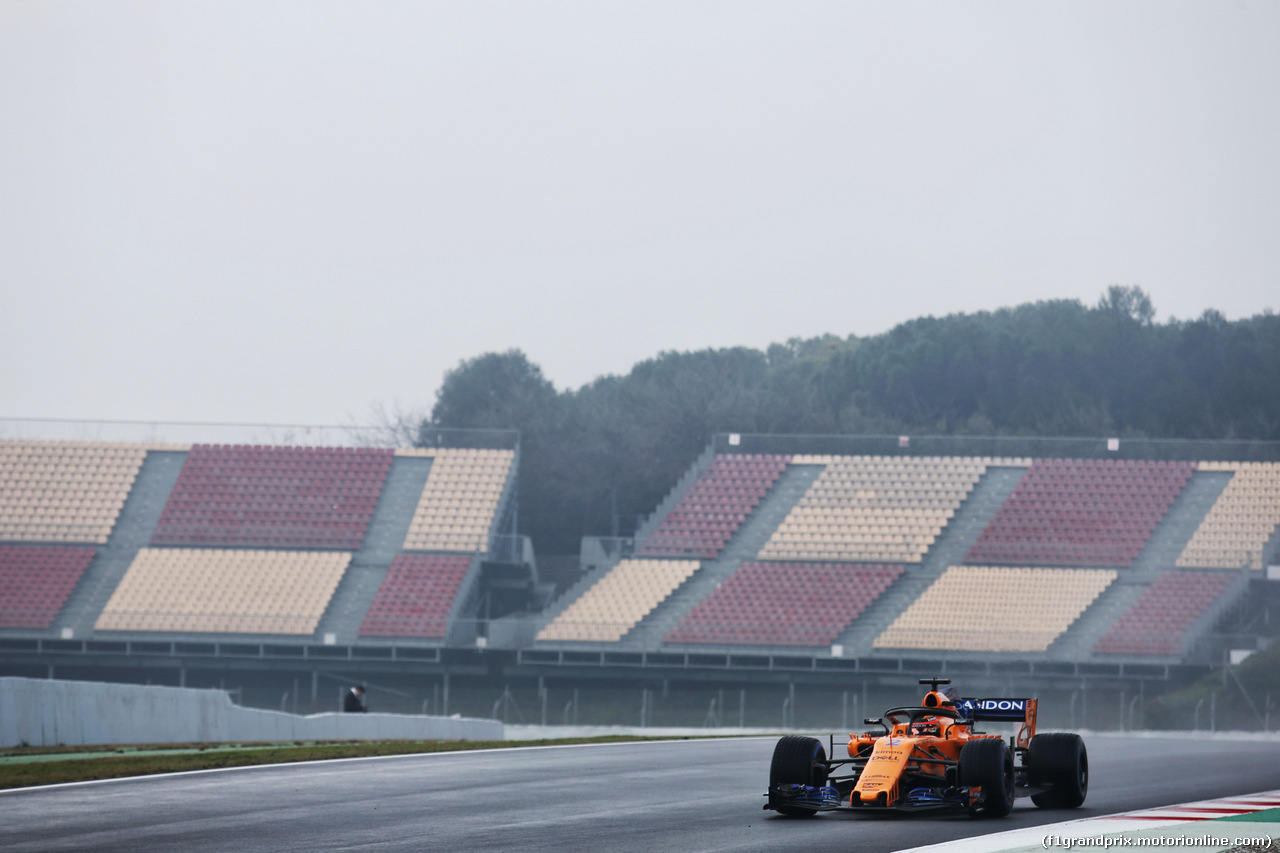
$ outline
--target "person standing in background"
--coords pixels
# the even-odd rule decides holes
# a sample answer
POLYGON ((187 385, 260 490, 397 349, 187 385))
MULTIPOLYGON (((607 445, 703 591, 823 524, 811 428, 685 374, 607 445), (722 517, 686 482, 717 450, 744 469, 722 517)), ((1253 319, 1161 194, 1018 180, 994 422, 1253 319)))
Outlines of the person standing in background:
POLYGON ((364 685, 356 685, 347 692, 344 699, 343 711, 348 713, 357 712, 367 712, 367 707, 364 700, 365 693, 365 689, 364 685))

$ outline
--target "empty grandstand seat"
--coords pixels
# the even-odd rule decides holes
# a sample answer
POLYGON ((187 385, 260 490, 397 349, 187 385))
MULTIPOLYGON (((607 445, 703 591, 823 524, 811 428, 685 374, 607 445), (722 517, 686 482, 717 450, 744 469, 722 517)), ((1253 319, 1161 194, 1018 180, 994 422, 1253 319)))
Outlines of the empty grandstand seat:
POLYGON ((1158 577, 1094 646, 1093 651, 1098 654, 1114 654, 1180 656, 1183 651, 1183 638, 1196 619, 1224 592, 1233 580, 1233 574, 1219 572, 1168 571, 1158 577))
POLYGON ((448 617, 459 589, 473 561, 470 554, 399 554, 393 561, 359 630, 360 636, 442 638, 446 635, 448 617))
POLYGON ((1006 652, 1042 652, 1075 621, 1118 575, 1110 569, 1066 569, 951 566, 923 593, 872 643, 875 648, 925 649, 1006 652))
POLYGON ((786 456, 750 454, 717 454, 687 492, 637 549, 637 557, 688 557, 714 559, 784 471, 790 458, 786 456))
POLYGON ((437 448, 432 455, 433 461, 403 545, 405 551, 444 551, 474 553, 487 551, 502 497, 512 474, 514 451, 489 449, 455 449, 437 448))
POLYGON ((77 547, 0 545, 0 628, 49 629, 95 555, 96 549, 92 547, 77 547))
POLYGON ((1125 567, 1130 566, 1193 473, 1192 462, 1071 459, 1036 459, 965 557, 965 563, 1062 566, 1094 566, 1125 567))
MULTIPOLYGON (((828 456, 824 457, 795 457, 805 464, 821 464, 826 467, 760 551, 757 559, 889 562, 920 562, 986 470, 987 461, 979 458, 915 457, 828 456)), ((992 464, 1014 464, 1014 460, 994 460, 992 464)))
POLYGON ((568 641, 617 642, 692 575, 701 565, 697 560, 623 559, 539 632, 536 639, 540 641, 568 641))
POLYGON ((664 637, 667 643, 746 645, 828 646, 903 572, 903 566, 752 562, 743 564, 664 637))
POLYGON ((0 541, 105 544, 143 463, 146 453, 145 446, 93 442, 12 440, 0 440, 0 541))
POLYGON ((141 548, 95 624, 95 631, 236 633, 304 635, 313 634, 352 557, 349 552, 313 551, 141 548))
POLYGON ((1264 552, 1280 521, 1280 463, 1224 463, 1202 462, 1198 466, 1201 471, 1231 471, 1232 477, 1211 508, 1176 561, 1177 567, 1222 568, 1234 569, 1247 566, 1254 570, 1262 569, 1264 552))
POLYGON ((391 449, 231 446, 196 445, 191 449, 153 535, 151 545, 182 545, 354 550, 359 549, 395 454, 391 449))

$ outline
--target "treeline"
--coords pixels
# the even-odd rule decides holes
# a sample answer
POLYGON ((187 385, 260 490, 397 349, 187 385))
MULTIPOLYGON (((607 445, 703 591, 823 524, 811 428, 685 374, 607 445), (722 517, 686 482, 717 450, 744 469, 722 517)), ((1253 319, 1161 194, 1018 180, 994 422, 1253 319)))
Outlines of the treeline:
POLYGON ((532 535, 539 554, 576 554, 581 535, 631 535, 639 514, 650 512, 716 433, 932 434, 1280 439, 1280 316, 1268 313, 1232 322, 1213 310, 1194 320, 1155 323, 1152 302, 1138 287, 1111 287, 1092 308, 1074 300, 1046 301, 995 311, 911 320, 884 334, 862 338, 830 336, 771 345, 766 351, 743 348, 664 353, 636 365, 626 376, 604 376, 576 390, 557 391, 523 352, 488 353, 465 361, 447 374, 421 436, 436 428, 515 428, 522 434, 519 510, 521 532, 532 535))

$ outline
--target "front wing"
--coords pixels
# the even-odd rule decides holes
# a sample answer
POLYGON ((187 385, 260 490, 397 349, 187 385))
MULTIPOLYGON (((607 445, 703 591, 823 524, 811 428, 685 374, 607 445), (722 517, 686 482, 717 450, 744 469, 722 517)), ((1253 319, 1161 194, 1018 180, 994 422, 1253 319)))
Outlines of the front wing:
POLYGON ((770 789, 764 810, 788 807, 810 809, 817 811, 830 811, 842 809, 852 811, 886 811, 909 812, 945 810, 967 810, 975 797, 968 788, 958 787, 941 790, 926 788, 915 788, 891 807, 862 804, 852 806, 838 789, 832 786, 815 787, 796 784, 787 784, 770 789))

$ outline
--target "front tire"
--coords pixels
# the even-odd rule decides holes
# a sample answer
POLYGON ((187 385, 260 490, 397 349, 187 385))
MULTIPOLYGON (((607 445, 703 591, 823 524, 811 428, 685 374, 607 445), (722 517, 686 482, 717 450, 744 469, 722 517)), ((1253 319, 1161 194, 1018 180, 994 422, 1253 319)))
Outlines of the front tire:
POLYGON ((1031 741, 1026 760, 1029 772, 1029 782, 1034 787, 1048 786, 1048 790, 1032 796, 1032 801, 1037 807, 1052 809, 1076 808, 1082 805, 1087 795, 1089 774, 1087 750, 1080 735, 1069 733, 1047 733, 1035 736, 1031 741))
POLYGON ((782 785, 793 784, 816 787, 825 786, 828 777, 827 758, 823 745, 815 738, 791 735, 782 737, 776 744, 771 763, 769 784, 771 795, 771 805, 781 814, 788 817, 813 817, 816 813, 815 809, 784 805, 775 805, 772 801, 772 791, 782 785))
POLYGON ((1013 757, 1012 752, 1002 739, 993 737, 967 741, 962 749, 959 761, 959 768, 961 784, 968 787, 980 787, 982 792, 981 799, 971 810, 971 814, 989 817, 1003 817, 1011 812, 1016 794, 1013 757))

